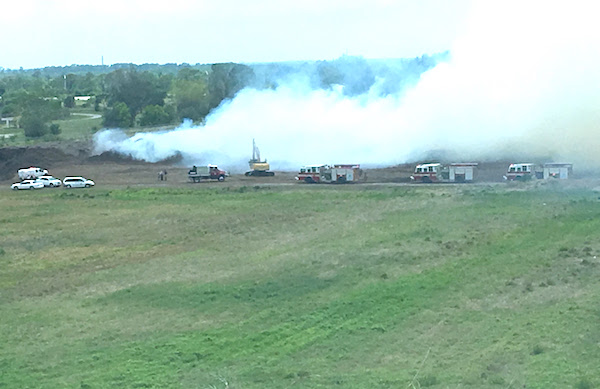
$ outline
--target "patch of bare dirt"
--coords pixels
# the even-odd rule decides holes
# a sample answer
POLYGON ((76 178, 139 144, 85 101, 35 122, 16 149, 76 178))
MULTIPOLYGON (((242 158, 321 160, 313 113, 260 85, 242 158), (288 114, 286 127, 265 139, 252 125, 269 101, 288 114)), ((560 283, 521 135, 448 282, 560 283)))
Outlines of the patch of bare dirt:
MULTIPOLYGON (((67 176, 82 176, 94 180, 98 186, 109 188, 126 187, 147 187, 154 186, 187 187, 212 185, 223 186, 286 185, 309 185, 302 183, 297 183, 294 178, 297 172, 285 172, 277 171, 275 177, 247 177, 242 174, 232 174, 224 183, 214 182, 190 183, 186 176, 189 167, 181 166, 179 155, 161 162, 151 163, 140 161, 112 152, 92 156, 90 145, 85 143, 58 143, 41 146, 0 148, 0 188, 7 188, 10 184, 18 180, 17 173, 18 169, 32 166, 36 166, 48 169, 51 174, 61 179, 67 176), (166 181, 160 181, 158 173, 165 170, 168 172, 166 181)), ((367 177, 366 183, 382 183, 407 184, 411 183, 410 177, 414 170, 415 163, 378 168, 364 169, 367 177)), ((510 161, 481 162, 476 170, 475 181, 479 183, 501 182, 510 161)), ((227 170, 227 165, 221 167, 227 170)))

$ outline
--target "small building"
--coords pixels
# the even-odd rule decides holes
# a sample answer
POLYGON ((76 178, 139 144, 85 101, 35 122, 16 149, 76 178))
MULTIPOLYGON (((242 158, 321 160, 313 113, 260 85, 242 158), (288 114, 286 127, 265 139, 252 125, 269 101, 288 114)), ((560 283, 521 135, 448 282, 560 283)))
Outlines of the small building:
POLYGON ((543 179, 553 178, 564 179, 568 179, 570 174, 572 174, 573 163, 545 163, 543 166, 543 179))

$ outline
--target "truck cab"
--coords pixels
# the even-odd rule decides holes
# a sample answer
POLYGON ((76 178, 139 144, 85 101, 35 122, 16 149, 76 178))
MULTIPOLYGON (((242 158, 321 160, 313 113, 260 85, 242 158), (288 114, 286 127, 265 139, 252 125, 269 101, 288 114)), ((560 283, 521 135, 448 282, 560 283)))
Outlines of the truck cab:
POLYGON ((442 174, 443 167, 441 163, 427 163, 425 164, 420 164, 416 166, 413 175, 411 176, 411 180, 426 183, 437 182, 442 179, 441 173, 442 174))
POLYGON ((316 183, 321 182, 322 174, 329 170, 330 170, 330 166, 325 164, 317 164, 313 165, 309 165, 303 166, 300 170, 299 174, 294 178, 299 181, 303 181, 307 183, 316 183))
POLYGON ((536 177, 535 174, 535 164, 531 163, 513 163, 509 165, 505 178, 510 181, 520 181, 529 180, 536 177))
POLYGON ((225 180, 225 177, 229 175, 226 171, 219 169, 217 165, 206 165, 198 166, 194 165, 188 172, 188 179, 193 182, 199 182, 202 180, 217 180, 221 182, 225 180))

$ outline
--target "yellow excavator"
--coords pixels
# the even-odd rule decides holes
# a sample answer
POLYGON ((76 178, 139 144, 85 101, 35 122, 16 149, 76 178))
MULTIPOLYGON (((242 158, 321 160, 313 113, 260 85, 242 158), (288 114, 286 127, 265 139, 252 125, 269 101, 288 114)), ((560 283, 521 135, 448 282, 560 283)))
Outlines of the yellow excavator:
POLYGON ((260 152, 253 138, 253 146, 252 159, 249 160, 249 166, 250 170, 245 173, 246 176, 275 176, 275 173, 269 170, 270 166, 267 161, 268 160, 261 161, 260 152))

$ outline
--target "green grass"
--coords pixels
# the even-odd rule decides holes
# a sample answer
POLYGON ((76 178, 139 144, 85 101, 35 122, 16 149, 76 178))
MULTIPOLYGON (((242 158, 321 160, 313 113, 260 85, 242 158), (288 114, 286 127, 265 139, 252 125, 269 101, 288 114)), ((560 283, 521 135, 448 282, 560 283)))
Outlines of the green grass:
MULTIPOLYGON (((14 127, 5 128, 4 122, 0 123, 0 147, 34 145, 45 142, 52 141, 87 141, 92 139, 94 133, 104 128, 102 117, 95 118, 83 116, 78 114, 95 115, 100 115, 103 113, 94 111, 93 107, 82 107, 80 103, 78 106, 69 110, 71 114, 67 119, 51 121, 59 126, 61 131, 59 135, 48 134, 39 138, 27 138, 24 134, 23 129, 14 127), (4 133, 13 135, 7 139, 3 137, 4 133)), ((127 135, 133 135, 138 132, 146 132, 161 131, 176 128, 178 124, 142 127, 135 127, 123 129, 127 135)))
MULTIPOLYGON (((23 129, 14 127, 6 128, 4 125, 0 126, 0 134, 9 134, 14 135, 9 138, 0 137, 0 147, 13 146, 33 145, 49 141, 63 140, 64 141, 83 141, 90 140, 95 132, 103 127, 102 118, 94 118, 78 115, 70 115, 67 119, 51 121, 59 125, 61 132, 59 135, 48 134, 39 138, 29 138, 25 137, 23 129)), ((95 112, 93 108, 86 108, 78 107, 69 110, 70 113, 101 114, 100 112, 95 112)))
POLYGON ((596 373, 600 350, 598 290, 600 270, 600 208, 593 192, 546 188, 514 190, 503 187, 410 187, 388 188, 312 186, 308 188, 167 189, 0 192, 0 344, 0 388, 111 388, 115 387, 196 388, 420 388, 572 388, 600 386, 596 373))
POLYGON ((75 108, 70 110, 71 116, 64 120, 53 121, 53 123, 58 124, 61 130, 60 139, 65 140, 89 140, 95 132, 103 128, 102 117, 95 118, 75 114, 82 113, 88 115, 100 115, 102 112, 96 112, 91 108, 75 108))

